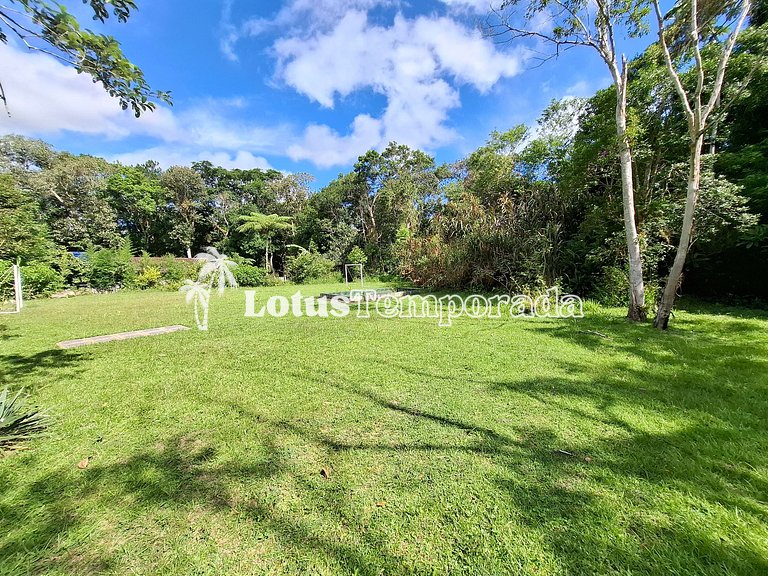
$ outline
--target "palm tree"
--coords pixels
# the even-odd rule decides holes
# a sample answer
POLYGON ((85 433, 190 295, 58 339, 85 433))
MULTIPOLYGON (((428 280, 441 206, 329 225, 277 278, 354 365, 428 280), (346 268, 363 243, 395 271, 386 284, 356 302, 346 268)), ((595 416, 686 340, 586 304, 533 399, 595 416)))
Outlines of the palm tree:
POLYGON ((186 303, 194 302, 194 310, 196 323, 199 330, 207 330, 208 326, 208 308, 211 289, 209 285, 204 284, 199 281, 194 281, 187 279, 180 288, 180 292, 186 292, 186 303), (202 306, 203 312, 203 321, 200 320, 199 311, 202 306))
POLYGON ((216 284, 219 295, 223 294, 226 286, 237 287, 237 283, 231 269, 237 266, 237 263, 232 260, 227 256, 219 253, 217 249, 213 247, 207 247, 204 252, 200 253, 195 256, 196 259, 204 262, 199 274, 199 282, 207 281, 210 289, 216 284))
POLYGON ((249 215, 241 216, 239 221, 244 222, 238 227, 238 231, 244 233, 254 233, 262 236, 265 240, 265 268, 268 273, 273 272, 272 259, 270 252, 270 242, 273 237, 278 231, 293 230, 293 218, 286 216, 281 216, 276 214, 266 215, 258 212, 254 212, 249 215))

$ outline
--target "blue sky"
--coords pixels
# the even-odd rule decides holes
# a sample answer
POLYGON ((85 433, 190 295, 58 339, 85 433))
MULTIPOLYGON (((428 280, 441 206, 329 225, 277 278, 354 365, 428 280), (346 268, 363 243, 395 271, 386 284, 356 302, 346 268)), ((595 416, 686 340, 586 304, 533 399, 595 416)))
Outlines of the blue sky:
MULTIPOLYGON (((98 87, 46 55, 26 52, 16 44, 0 47, 0 73, 9 101, 11 117, 1 119, 0 131, 42 138, 63 150, 97 155, 131 164, 154 158, 166 167, 205 158, 225 167, 270 167, 289 172, 304 171, 315 174, 317 188, 351 167, 358 156, 370 148, 383 148, 390 139, 426 150, 442 163, 459 159, 484 142, 491 130, 505 130, 519 123, 532 124, 551 99, 567 96, 586 96, 611 83, 606 67, 591 50, 578 48, 539 66, 523 43, 498 44, 482 37, 477 24, 487 10, 488 0, 449 0, 422 2, 387 0, 290 0, 281 3, 240 0, 138 0, 139 9, 126 24, 111 23, 101 28, 119 38, 127 55, 142 68, 152 87, 173 92, 174 107, 163 106, 137 120, 125 112, 98 87)), ((85 6, 72 1, 66 3, 90 28, 85 6)), ((622 46, 631 56, 643 46, 638 41, 622 46)))

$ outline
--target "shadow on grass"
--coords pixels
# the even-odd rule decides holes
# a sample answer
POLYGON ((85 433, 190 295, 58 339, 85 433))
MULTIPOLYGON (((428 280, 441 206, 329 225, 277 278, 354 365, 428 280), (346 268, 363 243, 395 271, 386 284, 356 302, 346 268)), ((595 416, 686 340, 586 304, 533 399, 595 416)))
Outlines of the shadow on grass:
POLYGON ((11 332, 9 327, 5 324, 0 324, 0 341, 6 341, 14 338, 18 338, 20 335, 17 333, 11 332))
POLYGON ((357 544, 346 543, 319 529, 310 519, 313 513, 322 515, 331 522, 355 527, 355 519, 345 512, 346 491, 337 487, 318 490, 316 481, 296 473, 280 453, 279 436, 284 427, 277 423, 266 438, 261 439, 266 451, 258 460, 240 464, 216 464, 216 449, 193 435, 176 437, 118 463, 106 465, 95 463, 86 470, 75 472, 61 470, 47 475, 30 485, 16 500, 22 505, 15 507, 0 507, 0 518, 11 531, 0 551, 0 558, 6 566, 17 566, 20 573, 41 573, 56 571, 71 574, 90 574, 117 568, 113 549, 119 546, 121 538, 115 535, 115 529, 124 531, 123 538, 129 539, 132 525, 113 526, 110 533, 113 543, 97 539, 99 546, 85 551, 66 541, 83 528, 78 504, 94 497, 108 496, 109 501, 101 501, 108 515, 110 502, 130 500, 135 508, 145 512, 171 506, 191 513, 201 508, 207 513, 244 517, 256 522, 282 547, 302 558, 309 549, 336 564, 346 573, 369 575, 405 573, 397 559, 387 554, 383 544, 363 531, 356 536, 357 544), (244 481, 276 480, 289 476, 307 517, 286 513, 282 502, 268 493, 243 493, 238 489, 244 481), (28 515, 28 509, 35 509, 34 518, 28 515), (37 559, 30 561, 30 554, 37 559))
POLYGON ((9 384, 33 390, 44 384, 55 375, 60 378, 62 369, 79 371, 82 362, 90 357, 85 353, 68 350, 52 349, 28 355, 14 354, 0 354, 0 384, 9 384))
MULTIPOLYGON (((470 519, 486 531, 463 533, 433 485, 417 479, 408 480, 423 499, 436 501, 443 515, 426 522, 417 536, 428 544, 440 536, 455 572, 482 573, 480 564, 497 554, 509 573, 524 572, 500 542, 512 531, 512 520, 495 520, 505 510, 525 532, 521 539, 552 554, 564 574, 629 573, 768 574, 768 562, 758 545, 768 521, 766 466, 768 382, 765 378, 766 343, 758 325, 713 326, 704 334, 661 334, 619 321, 596 318, 577 323, 530 325, 556 342, 562 340, 595 353, 580 361, 550 360, 560 377, 491 379, 433 374, 421 367, 377 359, 390 367, 435 383, 435 394, 446 380, 469 384, 487 395, 488 405, 508 406, 521 398, 550 416, 545 421, 518 421, 503 427, 492 419, 458 415, 433 400, 431 409, 395 400, 371 383, 347 384, 320 370, 292 374, 296 379, 328 390, 330 399, 340 392, 376 410, 383 426, 397 422, 393 439, 350 438, 311 419, 271 420, 243 403, 216 397, 203 400, 224 405, 233 416, 233 424, 251 425, 259 454, 242 453, 237 463, 223 459, 217 446, 192 434, 172 437, 112 464, 93 463, 86 471, 58 470, 19 490, 16 507, 0 509, 0 518, 13 532, 0 549, 0 558, 21 566, 30 556, 37 558, 31 570, 87 573, 120 568, 114 548, 96 538, 101 546, 84 552, 75 539, 90 511, 79 512, 79 503, 97 501, 108 514, 114 498, 145 514, 167 508, 230 515, 254 523, 295 567, 314 568, 310 556, 337 573, 369 575, 427 573, 429 566, 414 565, 414 556, 393 549, 389 537, 354 505, 356 480, 324 480, 293 463, 286 448, 320 451, 331 462, 362 463, 371 452, 386 462, 431 469, 438 482, 456 488, 463 473, 476 482, 463 495, 476 498, 482 514, 470 519), (409 434, 409 421, 435 434, 409 434), (459 464, 479 469, 456 470, 459 464), (592 363, 596 353, 604 361, 592 363)), ((124 518, 113 530, 128 538, 132 528, 124 518)), ((34 370, 32 356, 16 363, 34 370)), ((10 487, 12 478, 0 477, 0 484, 10 487)), ((57 365, 43 355, 41 365, 57 365)), ((387 512, 398 515, 394 502, 387 512)), ((399 491, 408 481, 398 480, 399 491)))

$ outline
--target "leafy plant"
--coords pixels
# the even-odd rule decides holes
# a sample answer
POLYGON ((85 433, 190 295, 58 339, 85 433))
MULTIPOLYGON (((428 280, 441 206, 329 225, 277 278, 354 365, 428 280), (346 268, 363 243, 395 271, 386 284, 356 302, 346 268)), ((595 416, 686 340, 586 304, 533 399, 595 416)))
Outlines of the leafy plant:
POLYGON ((294 282, 299 283, 303 283, 307 281, 319 279, 329 275, 335 266, 335 263, 313 250, 303 250, 300 254, 288 257, 286 261, 286 272, 288 277, 294 282))
POLYGON ((22 266, 21 271, 23 280, 22 285, 25 296, 28 297, 39 295, 48 295, 64 289, 64 278, 49 265, 41 262, 35 262, 26 266, 22 266))
POLYGON ((132 263, 132 258, 130 241, 126 239, 119 249, 92 249, 88 251, 88 265, 91 287, 102 290, 107 290, 117 287, 128 287, 133 285, 136 273, 132 263))
POLYGON ((267 274, 263 268, 247 264, 240 264, 234 269, 233 273, 238 285, 245 287, 256 287, 264 285, 267 274))
POLYGON ((135 278, 135 283, 138 288, 144 289, 156 286, 160 281, 162 276, 160 268, 156 266, 150 265, 142 270, 135 278))
POLYGON ((347 262, 351 264, 360 264, 365 265, 367 261, 367 257, 365 253, 359 246, 355 245, 352 249, 347 257, 347 262))
POLYGON ((23 394, 23 389, 12 396, 7 385, 0 394, 0 451, 7 449, 41 434, 45 428, 45 418, 43 413, 35 407, 28 407, 26 403, 28 396, 23 394))

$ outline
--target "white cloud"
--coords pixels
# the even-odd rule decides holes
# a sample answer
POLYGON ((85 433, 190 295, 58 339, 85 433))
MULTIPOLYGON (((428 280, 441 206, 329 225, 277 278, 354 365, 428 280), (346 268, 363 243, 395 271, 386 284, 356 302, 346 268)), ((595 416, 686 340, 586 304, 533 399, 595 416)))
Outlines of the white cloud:
POLYGON ((489 13, 495 6, 497 9, 500 3, 498 0, 494 1, 490 0, 441 0, 443 4, 452 9, 463 11, 471 11, 482 14, 485 13, 489 13))
POLYGON ((203 151, 180 147, 158 146, 145 149, 112 155, 107 159, 128 165, 141 164, 149 160, 157 161, 164 168, 176 165, 189 165, 193 162, 207 160, 214 165, 229 169, 233 168, 246 169, 258 168, 264 170, 272 168, 267 160, 263 157, 255 156, 249 151, 238 151, 233 153, 222 151, 203 151))
POLYGON ((350 11, 327 33, 319 33, 308 39, 304 36, 285 38, 275 41, 274 50, 278 58, 278 75, 287 84, 326 108, 332 108, 337 100, 359 90, 369 88, 386 97, 388 103, 380 119, 366 115, 356 117, 349 135, 340 135, 327 126, 311 125, 305 132, 302 142, 288 148, 293 160, 307 159, 324 166, 349 162, 370 147, 381 147, 391 140, 417 147, 435 147, 452 141, 456 136, 447 124, 448 112, 460 106, 459 85, 467 84, 482 92, 487 91, 502 78, 513 76, 520 72, 525 55, 522 51, 501 53, 478 33, 447 17, 407 19, 398 14, 390 27, 371 25, 365 12, 350 11))
POLYGON ((398 6, 401 0, 290 0, 284 3, 272 18, 257 17, 248 19, 238 24, 232 23, 232 11, 234 0, 224 0, 221 21, 222 35, 220 39, 220 48, 226 59, 237 61, 236 45, 241 39, 260 35, 269 32, 277 32, 283 35, 302 35, 306 36, 333 26, 337 22, 348 12, 355 10, 367 12, 374 8, 384 6, 398 6))
POLYGON ((324 168, 349 163, 371 147, 372 142, 378 143, 382 141, 382 122, 367 115, 358 115, 353 122, 351 133, 345 136, 340 135, 329 127, 324 125, 311 125, 306 129, 302 142, 289 146, 287 153, 294 160, 308 159, 318 166, 324 168))
MULTIPOLYGON (((220 161, 222 166, 265 167, 267 161, 254 153, 283 153, 291 138, 291 129, 286 126, 267 127, 244 122, 233 117, 232 112, 240 112, 247 104, 243 98, 207 99, 179 111, 162 105, 136 119, 130 111, 122 111, 117 100, 112 98, 86 75, 78 75, 74 70, 51 57, 40 53, 31 53, 17 46, 0 44, 0 76, 8 101, 10 116, 0 115, 0 132, 46 138, 66 131, 118 140, 139 136, 157 140, 163 144, 149 149, 168 159, 160 164, 188 163, 187 159, 200 160, 206 153, 212 162, 220 161)), ((135 153, 142 163, 146 159, 144 150, 135 153)), ((123 161, 131 155, 122 155, 123 161)))

